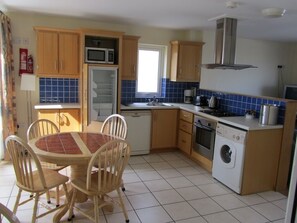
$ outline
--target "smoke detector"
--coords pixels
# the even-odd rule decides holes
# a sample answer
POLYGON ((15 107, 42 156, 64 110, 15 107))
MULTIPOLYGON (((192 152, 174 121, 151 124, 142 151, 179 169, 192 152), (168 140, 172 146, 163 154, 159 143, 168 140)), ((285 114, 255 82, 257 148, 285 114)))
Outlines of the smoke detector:
POLYGON ((287 9, 279 8, 267 8, 262 10, 262 14, 266 17, 275 18, 281 17, 285 14, 286 10, 287 9))

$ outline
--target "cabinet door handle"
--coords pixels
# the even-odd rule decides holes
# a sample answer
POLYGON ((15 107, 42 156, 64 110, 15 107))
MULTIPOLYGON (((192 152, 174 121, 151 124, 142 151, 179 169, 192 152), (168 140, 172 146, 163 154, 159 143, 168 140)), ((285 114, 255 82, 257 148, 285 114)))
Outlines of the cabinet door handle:
POLYGON ((59 66, 60 70, 63 70, 63 61, 60 61, 60 68, 59 66))
POLYGON ((58 68, 58 61, 56 60, 54 66, 54 68, 57 72, 58 68))

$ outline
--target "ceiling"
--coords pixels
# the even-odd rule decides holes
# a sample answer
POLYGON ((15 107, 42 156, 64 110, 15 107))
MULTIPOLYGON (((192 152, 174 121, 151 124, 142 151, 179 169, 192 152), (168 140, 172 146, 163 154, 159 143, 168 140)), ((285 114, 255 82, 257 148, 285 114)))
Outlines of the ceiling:
POLYGON ((218 0, 0 0, 0 7, 4 12, 11 11, 19 11, 39 13, 53 15, 58 15, 84 18, 106 22, 156 27, 173 29, 208 30, 215 30, 216 25, 215 18, 220 17, 230 17, 238 19, 237 35, 244 38, 291 42, 297 42, 297 5, 295 0, 241 0, 235 2, 238 7, 232 8, 226 7, 226 1, 218 0), (268 18, 263 16, 261 12, 264 8, 277 7, 286 9, 285 16, 278 18, 268 18))

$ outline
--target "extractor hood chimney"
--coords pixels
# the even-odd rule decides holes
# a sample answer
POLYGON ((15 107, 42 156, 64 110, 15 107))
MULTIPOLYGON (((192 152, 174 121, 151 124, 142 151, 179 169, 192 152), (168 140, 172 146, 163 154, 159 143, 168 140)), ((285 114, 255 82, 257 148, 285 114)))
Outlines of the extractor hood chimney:
POLYGON ((257 67, 250 65, 238 64, 234 64, 235 58, 236 39, 237 23, 237 19, 231 18, 222 18, 217 20, 216 32, 215 53, 215 63, 211 64, 203 64, 202 67, 209 69, 228 69, 239 70, 249 68, 257 68, 257 67))

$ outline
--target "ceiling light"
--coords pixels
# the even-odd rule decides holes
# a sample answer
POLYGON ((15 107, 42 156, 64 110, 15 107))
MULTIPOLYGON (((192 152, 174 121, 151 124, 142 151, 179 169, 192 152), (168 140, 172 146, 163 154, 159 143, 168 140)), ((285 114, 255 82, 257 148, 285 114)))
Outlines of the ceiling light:
POLYGON ((227 1, 226 3, 226 7, 229 8, 234 9, 232 8, 237 8, 238 5, 237 2, 231 1, 227 1))
POLYGON ((279 8, 267 8, 262 10, 262 14, 267 17, 276 18, 281 17, 285 14, 286 10, 287 9, 279 8))

